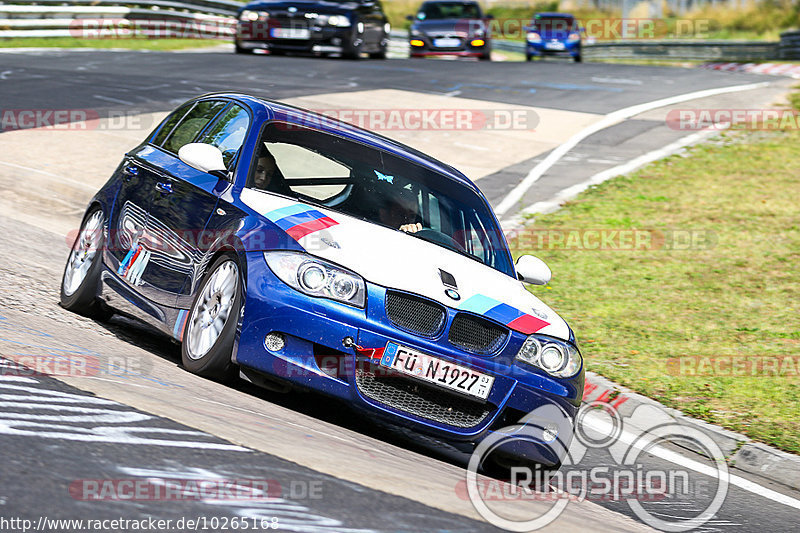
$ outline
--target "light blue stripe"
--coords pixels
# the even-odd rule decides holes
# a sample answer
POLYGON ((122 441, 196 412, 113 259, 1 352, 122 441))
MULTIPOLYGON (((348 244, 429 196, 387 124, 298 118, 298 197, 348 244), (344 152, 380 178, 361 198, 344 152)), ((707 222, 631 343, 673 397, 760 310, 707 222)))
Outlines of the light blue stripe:
POLYGON ((313 208, 304 204, 294 204, 282 208, 276 209, 265 214, 264 216, 273 222, 289 216, 312 210, 313 208))
POLYGON ((127 267, 129 262, 138 248, 138 246, 133 247, 126 255, 123 260, 120 264, 118 268, 118 274, 123 275, 127 267))
POLYGON ((500 302, 484 295, 477 294, 472 296, 463 302, 459 307, 460 309, 473 312, 482 315, 502 302, 500 302))
POLYGON ((174 327, 173 332, 173 333, 176 338, 179 334, 179 331, 182 324, 187 313, 187 311, 185 310, 180 310, 174 327))

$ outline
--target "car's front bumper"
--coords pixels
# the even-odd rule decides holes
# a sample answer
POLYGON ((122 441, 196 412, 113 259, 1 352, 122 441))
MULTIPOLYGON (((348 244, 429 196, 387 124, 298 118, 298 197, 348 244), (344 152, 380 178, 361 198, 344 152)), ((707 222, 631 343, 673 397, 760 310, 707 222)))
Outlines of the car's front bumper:
POLYGON ((581 54, 581 41, 558 41, 559 45, 563 46, 563 48, 556 48, 553 46, 558 46, 551 41, 537 42, 536 43, 528 41, 526 44, 526 53, 530 56, 566 56, 575 57, 581 54))
POLYGON ((473 46, 469 39, 462 39, 461 45, 450 47, 438 47, 434 45, 432 40, 426 37, 415 37, 409 38, 409 44, 410 48, 409 52, 411 57, 440 56, 448 56, 477 57, 486 56, 491 53, 491 44, 489 40, 484 40, 485 45, 477 46, 473 46), (412 41, 418 41, 424 44, 420 45, 412 44, 412 41))
MULTIPOLYGON (((499 355, 491 357, 471 355, 450 345, 446 338, 430 339, 400 330, 390 323, 384 307, 386 288, 368 283, 367 309, 360 309, 329 300, 309 297, 287 286, 272 273, 260 252, 249 252, 248 257, 246 304, 238 333, 235 361, 245 369, 298 386, 309 388, 344 399, 357 408, 394 425, 400 426, 447 441, 473 445, 500 428, 518 423, 521 417, 543 406, 557 409, 562 419, 572 423, 576 414, 583 387, 583 371, 570 380, 557 379, 503 360, 506 352, 517 352, 525 337, 515 332, 499 355), (389 341, 492 375, 496 379, 486 402, 424 384, 412 377, 390 377, 399 387, 390 387, 376 360, 369 357, 369 348, 384 348, 389 341), (284 349, 273 353, 265 347, 265 337, 272 332, 280 332, 285 339, 284 349), (342 341, 349 337, 366 350, 358 351, 344 346, 342 341)), ((557 464, 561 457, 548 442, 526 440, 509 443, 507 453, 545 464, 557 464)))

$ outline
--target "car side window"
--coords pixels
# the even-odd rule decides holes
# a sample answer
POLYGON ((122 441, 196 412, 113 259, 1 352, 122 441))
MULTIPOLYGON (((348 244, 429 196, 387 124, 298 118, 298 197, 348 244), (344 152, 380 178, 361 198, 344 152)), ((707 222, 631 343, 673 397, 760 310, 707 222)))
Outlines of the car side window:
POLYGON ((194 103, 189 103, 179 108, 167 117, 161 124, 156 135, 151 142, 154 144, 160 146, 172 131, 177 123, 184 117, 189 110, 193 107, 194 103))
POLYGON ((180 148, 185 145, 194 141, 197 136, 206 126, 227 104, 223 101, 212 101, 200 101, 185 115, 181 121, 172 131, 162 146, 168 151, 177 154, 180 148))
POLYGON ((248 112, 241 106, 233 104, 229 109, 223 112, 200 141, 206 144, 210 144, 220 149, 223 154, 223 160, 227 168, 230 170, 235 158, 245 139, 250 122, 248 112))

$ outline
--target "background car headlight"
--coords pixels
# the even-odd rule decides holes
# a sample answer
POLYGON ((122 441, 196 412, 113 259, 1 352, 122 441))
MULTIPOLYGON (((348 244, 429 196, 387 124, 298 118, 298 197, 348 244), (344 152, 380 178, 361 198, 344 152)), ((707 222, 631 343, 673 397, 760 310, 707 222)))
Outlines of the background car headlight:
POLYGON ((531 335, 526 340, 516 356, 517 360, 540 368, 552 376, 563 378, 570 378, 579 372, 582 365, 582 357, 577 348, 571 344, 553 339, 531 335))
POLYGON ((568 37, 568 41, 572 42, 579 41, 580 39, 580 34, 578 33, 574 33, 573 31, 568 37))
POLYGON ((351 26, 351 22, 346 16, 340 15, 333 15, 328 18, 328 24, 333 26, 340 27, 347 27, 351 26))
POLYGON ((534 32, 528 32, 527 35, 527 41, 530 42, 537 43, 542 41, 541 37, 538 33, 534 32))
POLYGON ((246 21, 266 20, 270 17, 268 12, 260 11, 245 10, 240 13, 239 20, 246 21))
POLYGON ((365 304, 366 287, 363 278, 354 273, 308 254, 297 252, 265 252, 264 257, 270 269, 286 284, 310 296, 327 298, 363 308, 365 304))

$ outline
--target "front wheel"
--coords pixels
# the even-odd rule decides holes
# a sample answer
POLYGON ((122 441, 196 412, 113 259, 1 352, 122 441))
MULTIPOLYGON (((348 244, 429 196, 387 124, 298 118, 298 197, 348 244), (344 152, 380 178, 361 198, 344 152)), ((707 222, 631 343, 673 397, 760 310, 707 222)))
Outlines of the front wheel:
POLYGON ((237 323, 242 304, 243 296, 242 284, 238 264, 231 256, 225 255, 217 259, 208 271, 194 299, 187 321, 186 331, 182 344, 182 363, 186 369, 201 376, 220 381, 227 381, 235 376, 236 368, 231 359, 237 323))
POLYGON ((383 45, 379 51, 377 52, 370 53, 369 56, 370 59, 375 59, 382 60, 387 59, 387 53, 388 45, 383 45))
POLYGON ((111 313, 97 301, 97 293, 102 263, 102 253, 104 242, 104 212, 98 208, 87 214, 72 248, 63 274, 60 293, 60 305, 67 310, 93 318, 104 319, 109 318, 111 313))
POLYGON ((577 55, 573 57, 575 63, 580 63, 582 62, 582 58, 580 54, 577 55))

